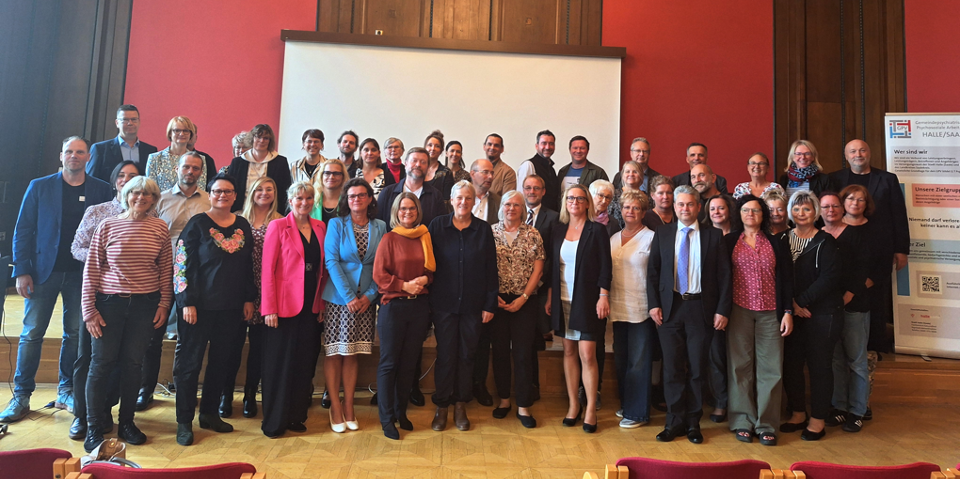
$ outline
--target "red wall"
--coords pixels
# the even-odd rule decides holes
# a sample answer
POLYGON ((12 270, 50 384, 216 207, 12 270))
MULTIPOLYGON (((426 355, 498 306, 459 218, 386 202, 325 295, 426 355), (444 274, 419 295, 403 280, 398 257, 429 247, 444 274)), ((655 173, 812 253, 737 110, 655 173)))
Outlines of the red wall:
POLYGON ((237 132, 249 129, 259 122, 278 128, 284 44, 280 39, 280 29, 311 30, 316 28, 316 0, 287 0, 275 3, 252 0, 211 1, 197 0, 134 1, 124 101, 138 106, 142 117, 141 138, 161 148, 170 145, 165 136, 167 122, 174 116, 185 115, 198 125, 198 148, 211 154, 220 166, 227 164, 233 156, 230 141, 237 132))
POLYGON ((623 160, 628 159, 629 141, 641 135, 651 141, 651 166, 662 173, 673 175, 686 170, 685 149, 692 142, 701 142, 709 147, 709 162, 716 172, 726 177, 731 185, 748 180, 746 161, 751 152, 762 151, 770 157, 773 153, 773 14, 771 0, 605 0, 603 6, 603 45, 627 47, 622 73, 621 150, 623 160))
POLYGON ((960 2, 953 0, 905 0, 905 37, 907 82, 907 104, 909 112, 960 112, 960 91, 957 87, 957 80, 960 76, 960 32, 957 28, 957 21, 960 17, 960 2))

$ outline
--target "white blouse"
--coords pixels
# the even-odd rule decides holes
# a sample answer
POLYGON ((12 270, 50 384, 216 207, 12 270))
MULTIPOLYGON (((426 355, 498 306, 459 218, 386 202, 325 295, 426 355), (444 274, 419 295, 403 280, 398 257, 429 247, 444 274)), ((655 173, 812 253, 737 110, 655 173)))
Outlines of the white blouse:
POLYGON ((612 281, 610 293, 610 320, 634 323, 639 323, 649 319, 649 311, 646 291, 647 273, 647 268, 654 232, 645 227, 626 244, 622 244, 622 232, 618 232, 611 237, 612 273, 612 281))
POLYGON ((560 290, 560 297, 561 301, 572 301, 572 297, 574 292, 576 256, 579 242, 579 239, 575 241, 571 241, 564 239, 560 252, 560 277, 561 281, 560 290))

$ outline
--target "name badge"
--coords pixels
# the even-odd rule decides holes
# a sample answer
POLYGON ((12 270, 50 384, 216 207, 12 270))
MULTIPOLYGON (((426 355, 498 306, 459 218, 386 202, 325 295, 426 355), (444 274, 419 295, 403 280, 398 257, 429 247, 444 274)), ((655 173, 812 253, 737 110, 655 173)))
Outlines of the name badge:
POLYGON ((85 197, 86 196, 82 195, 78 197, 80 202, 85 202, 85 197))

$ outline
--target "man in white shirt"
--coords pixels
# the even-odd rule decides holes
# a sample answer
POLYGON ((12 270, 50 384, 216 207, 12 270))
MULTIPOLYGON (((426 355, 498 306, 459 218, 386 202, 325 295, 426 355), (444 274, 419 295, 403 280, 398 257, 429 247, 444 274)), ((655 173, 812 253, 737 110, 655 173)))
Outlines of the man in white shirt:
POLYGON ((501 196, 490 190, 494 176, 494 166, 489 160, 483 159, 479 159, 474 161, 471 166, 470 171, 472 182, 477 192, 477 196, 475 205, 473 209, 473 215, 482 220, 492 225, 498 222, 498 211, 501 196))

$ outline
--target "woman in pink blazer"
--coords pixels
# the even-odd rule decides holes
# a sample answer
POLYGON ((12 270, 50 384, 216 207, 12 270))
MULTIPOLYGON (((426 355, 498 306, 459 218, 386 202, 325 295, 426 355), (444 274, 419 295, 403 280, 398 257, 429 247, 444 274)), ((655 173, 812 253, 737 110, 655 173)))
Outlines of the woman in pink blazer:
POLYGON ((315 360, 322 332, 323 249, 325 224, 309 217, 313 208, 315 191, 310 182, 299 182, 292 185, 287 192, 291 213, 284 218, 271 222, 266 233, 263 250, 261 314, 267 327, 263 341, 263 433, 270 438, 280 437, 285 431, 306 432, 305 423, 311 399, 311 389, 316 365, 315 360))

